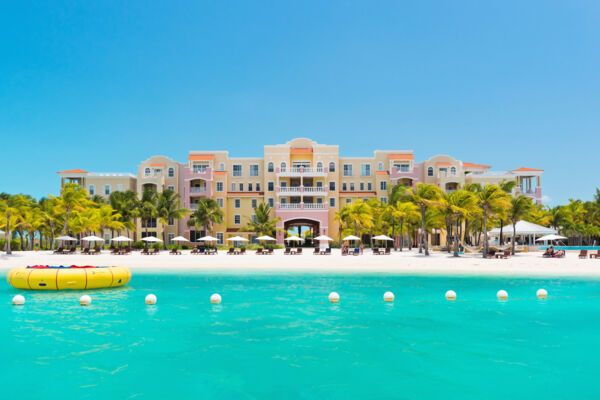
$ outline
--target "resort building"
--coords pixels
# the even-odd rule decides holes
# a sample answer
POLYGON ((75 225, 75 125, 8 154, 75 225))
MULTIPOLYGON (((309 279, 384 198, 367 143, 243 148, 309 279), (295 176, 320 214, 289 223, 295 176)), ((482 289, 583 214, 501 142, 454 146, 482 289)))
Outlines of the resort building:
MULTIPOLYGON (((61 185, 67 182, 75 182, 91 191, 105 196, 116 190, 136 190, 140 199, 145 190, 150 188, 159 192, 169 189, 179 194, 182 206, 194 210, 201 197, 215 198, 225 215, 223 224, 213 227, 213 234, 222 245, 228 237, 240 235, 254 241, 256 235, 243 229, 254 215, 254 208, 263 201, 273 207, 273 217, 279 217, 278 227, 287 231, 291 229, 310 229, 314 236, 325 235, 337 238, 338 228, 334 213, 344 206, 358 199, 366 200, 374 198, 386 203, 390 187, 399 183, 410 187, 420 182, 438 185, 443 191, 450 192, 470 183, 497 184, 503 181, 516 181, 515 195, 520 193, 529 196, 540 205, 542 200, 541 177, 543 170, 528 168, 518 168, 510 171, 492 172, 491 166, 461 161, 446 155, 439 155, 418 163, 411 150, 376 150, 370 157, 341 157, 338 145, 324 145, 305 138, 296 138, 284 144, 265 146, 263 157, 255 158, 229 157, 228 151, 190 151, 185 164, 163 156, 153 156, 138 166, 137 176, 126 174, 94 174, 82 170, 60 171, 61 185)), ((167 238, 182 235, 193 241, 206 234, 186 225, 189 217, 178 221, 171 221, 165 226, 154 220, 137 226, 142 237, 148 235, 161 237, 165 229, 167 238)), ((283 244, 284 232, 277 231, 277 242, 283 244)))

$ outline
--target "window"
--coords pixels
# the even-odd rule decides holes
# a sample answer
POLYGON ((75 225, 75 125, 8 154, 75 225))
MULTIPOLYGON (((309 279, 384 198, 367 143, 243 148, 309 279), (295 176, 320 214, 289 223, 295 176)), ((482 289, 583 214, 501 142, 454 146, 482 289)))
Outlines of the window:
POLYGON ((169 187, 168 185, 168 190, 169 190, 173 192, 175 191, 174 188, 175 190, 174 186, 170 185, 169 187))
POLYGON ((369 182, 367 184, 367 189, 368 191, 372 191, 372 184, 373 183, 369 182))
POLYGON ((286 197, 282 197, 280 201, 282 205, 283 204, 287 204, 287 199, 286 197))
POLYGON ((234 208, 238 208, 238 210, 241 206, 241 200, 239 199, 234 199, 234 208))
POLYGON ((154 177, 156 177, 162 174, 162 169, 160 168, 155 168, 154 171, 154 177))
POLYGON ((383 171, 384 169, 383 164, 384 163, 380 162, 378 164, 378 169, 379 171, 383 171))
POLYGON ((123 191, 123 186, 122 184, 118 184, 117 187, 117 191, 121 191, 119 192, 123 191))
POLYGON ((217 238, 217 244, 219 245, 223 245, 224 241, 223 243, 224 236, 223 232, 217 232, 216 236, 217 238))
POLYGON ((447 177, 448 173, 448 169, 446 168, 439 168, 439 175, 446 177, 447 177))
POLYGON ((259 165, 257 164, 252 164, 251 166, 250 164, 250 169, 249 176, 252 177, 258 177, 259 175, 259 165))
POLYGON ((260 183, 257 182, 256 185, 256 191, 259 192, 260 192, 260 183))
POLYGON ((104 237, 104 241, 105 245, 110 245, 111 235, 109 234, 105 234, 104 237))
POLYGON ((223 192, 223 189, 224 185, 222 181, 220 181, 216 183, 216 191, 219 192, 223 192))
POLYGON ((387 198, 385 197, 383 197, 380 199, 382 203, 387 203, 387 198))
POLYGON ((248 191, 251 192, 253 191, 253 185, 252 183, 248 183, 248 191))
POLYGON ((224 163, 220 163, 219 166, 219 171, 225 171, 225 165, 224 163))
POLYGON ((268 165, 267 171, 270 172, 274 172, 274 164, 273 162, 269 162, 268 165))
POLYGON ((172 177, 171 178, 175 176, 174 169, 173 167, 169 167, 168 170, 168 177, 172 177))
POLYGON ((427 172, 427 176, 431 177, 434 176, 434 172, 433 167, 428 167, 427 172))
POLYGON ((174 220, 173 218, 169 218, 168 220, 168 224, 169 226, 173 226, 174 224, 174 220))
POLYGON ((251 202, 251 206, 254 210, 257 206, 257 199, 252 199, 251 202))
POLYGON ((349 198, 348 197, 345 201, 346 205, 350 204, 351 203, 351 199, 349 198))
MULTIPOLYGON (((251 243, 255 244, 259 244, 258 239, 257 241, 257 237, 256 235, 252 235, 251 238, 251 243)), ((254 216, 253 216, 254 218, 256 217, 254 216)))
POLYGON ((236 183, 232 183, 231 186, 231 191, 234 192, 236 191, 236 183))
POLYGON ((240 164, 234 164, 233 167, 233 177, 241 177, 242 175, 242 165, 240 164))
POLYGON ((319 171, 319 172, 323 170, 323 164, 322 162, 318 162, 317 165, 317 171, 319 171))
POLYGON ((342 185, 342 191, 345 191, 343 192, 347 191, 347 184, 345 181, 342 185))
POLYGON ((200 174, 205 173, 208 166, 209 165, 203 164, 194 164, 193 167, 193 173, 196 174, 200 174))
POLYGON ((387 182, 385 181, 381 181, 380 184, 380 190, 383 191, 387 190, 387 182))
POLYGON ((223 198, 217 198, 216 200, 219 207, 222 208, 223 208, 224 204, 224 202, 223 198))
POLYGON ((365 182, 360 182, 359 187, 360 187, 360 191, 364 191, 365 190, 364 183, 365 182))
POLYGON ((317 199, 316 197, 316 202, 317 204, 321 204, 323 203, 323 199, 319 197, 317 199))
POLYGON ((451 167, 450 171, 451 175, 455 176, 456 174, 456 167, 452 166, 454 167, 451 167))
POLYGON ((287 181, 281 181, 280 184, 281 187, 283 188, 287 187, 287 181))
POLYGON ((257 220, 256 214, 251 214, 251 217, 250 217, 253 222, 256 222, 257 220))
POLYGON ((354 182, 351 182, 350 185, 350 191, 354 191, 355 189, 355 187, 354 182))
POLYGON ((331 191, 335 191, 336 186, 334 181, 330 181, 332 182, 329 182, 329 190, 331 191))
POLYGON ((151 171, 150 168, 145 168, 144 172, 144 176, 150 176, 151 171))
POLYGON ((335 172, 335 164, 334 162, 330 162, 329 165, 329 171, 327 172, 335 172))
POLYGON ((372 176, 371 175, 371 165, 369 164, 361 164, 361 176, 366 177, 372 176))
POLYGON ((332 197, 329 200, 329 206, 331 207, 335 207, 335 199, 336 198, 332 197))
POLYGON ((239 225, 241 222, 241 216, 239 214, 235 214, 237 215, 234 215, 234 223, 235 225, 239 225))
POLYGON ((402 172, 409 172, 410 168, 410 165, 408 164, 400 164, 398 167, 399 171, 402 172))
MULTIPOLYGON (((142 228, 156 228, 157 225, 156 218, 148 218, 146 219, 142 219, 142 224, 141 222, 142 228)), ((144 231, 143 233, 145 233, 144 231)))
POLYGON ((88 191, 91 196, 95 195, 95 185, 89 185, 88 187, 88 191))
POLYGON ((104 194, 106 195, 110 195, 111 191, 111 186, 109 185, 104 185, 104 194))
POLYGON ((286 164, 287 163, 283 162, 280 164, 280 168, 281 172, 285 172, 286 170, 286 164))
POLYGON ((343 167, 343 176, 351 177, 352 175, 352 165, 350 164, 344 164, 343 167))
POLYGON ((270 207, 274 207, 274 200, 273 198, 269 198, 268 201, 269 208, 270 207))
POLYGON ((174 244, 173 239, 175 236, 175 234, 173 233, 169 233, 168 236, 168 244, 170 244, 170 245, 174 244))
POLYGON ((268 182, 268 189, 266 189, 270 192, 274 191, 274 182, 268 182))
POLYGON ((239 183, 238 185, 239 187, 239 191, 242 192, 244 191, 244 185, 243 183, 239 183))
POLYGON ((323 182, 321 181, 317 181, 316 183, 316 187, 320 189, 322 189, 323 186, 323 182))

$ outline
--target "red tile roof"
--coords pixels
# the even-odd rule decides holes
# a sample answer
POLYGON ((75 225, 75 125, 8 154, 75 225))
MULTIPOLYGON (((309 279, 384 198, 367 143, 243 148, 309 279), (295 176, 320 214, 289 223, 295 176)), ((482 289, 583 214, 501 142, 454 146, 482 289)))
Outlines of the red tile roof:
POLYGON ((491 168, 491 166, 490 165, 474 164, 476 163, 463 162, 463 167, 472 168, 491 168))
POLYGON ((439 162, 435 165, 440 166, 449 166, 452 164, 449 162, 439 162))
POLYGON ((536 169, 523 167, 519 168, 511 171, 516 172, 542 172, 545 170, 541 169, 536 169))
POLYGON ((163 167, 166 165, 163 163, 159 163, 155 164, 150 164, 151 167, 163 167))
POLYGON ((214 155, 210 154, 190 154, 188 158, 189 161, 203 161, 212 160, 214 159, 214 155))
POLYGON ((291 148, 290 150, 290 154, 311 154, 313 153, 313 149, 311 148, 291 148))
POLYGON ((58 171, 57 173, 61 174, 64 173, 87 173, 87 171, 80 169, 72 169, 74 170, 70 170, 58 171))
POLYGON ((387 171, 376 171, 376 174, 379 175, 389 175, 389 172, 387 171))
POLYGON ((414 160, 414 155, 412 154, 389 154, 388 157, 388 159, 395 160, 414 160))

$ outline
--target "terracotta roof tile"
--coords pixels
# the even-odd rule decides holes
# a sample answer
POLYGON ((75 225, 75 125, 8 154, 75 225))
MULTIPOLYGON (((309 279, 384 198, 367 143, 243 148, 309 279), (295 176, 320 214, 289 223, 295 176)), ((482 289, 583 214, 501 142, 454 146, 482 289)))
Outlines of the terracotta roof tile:
POLYGON ((56 172, 59 174, 66 173, 85 173, 89 172, 81 169, 72 169, 74 170, 68 170, 60 171, 56 172))
POLYGON ((472 168, 491 168, 491 166, 490 165, 474 164, 476 163, 463 162, 463 167, 472 168))
POLYGON ((210 154, 190 154, 188 158, 189 161, 205 161, 212 160, 214 159, 214 155, 210 154))
POLYGON ((313 149, 311 148, 291 148, 290 150, 290 154, 311 154, 313 153, 313 149))
POLYGON ((536 169, 523 167, 519 168, 511 171, 516 172, 542 172, 545 170, 541 169, 536 169))
POLYGON ((414 160, 414 155, 412 154, 389 154, 388 157, 388 159, 393 160, 414 160))

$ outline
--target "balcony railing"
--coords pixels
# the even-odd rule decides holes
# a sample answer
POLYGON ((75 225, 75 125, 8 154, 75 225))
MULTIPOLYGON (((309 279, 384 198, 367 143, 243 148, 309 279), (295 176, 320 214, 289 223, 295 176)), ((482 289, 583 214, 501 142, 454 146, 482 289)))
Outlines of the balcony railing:
POLYGON ((303 167, 292 167, 288 168, 277 168, 276 173, 281 176, 325 176, 328 172, 328 168, 324 167, 319 168, 303 167))
POLYGON ((201 193, 206 193, 207 191, 205 187, 191 187, 190 189, 190 193, 196 193, 194 194, 201 193))
POLYGON ((285 210, 324 210, 328 209, 327 203, 288 203, 282 204, 278 203, 276 209, 285 210))
POLYGON ((306 186, 300 186, 296 187, 277 187, 277 195, 299 195, 297 196, 306 195, 315 195, 319 196, 319 195, 323 196, 327 195, 328 191, 326 187, 306 186))

